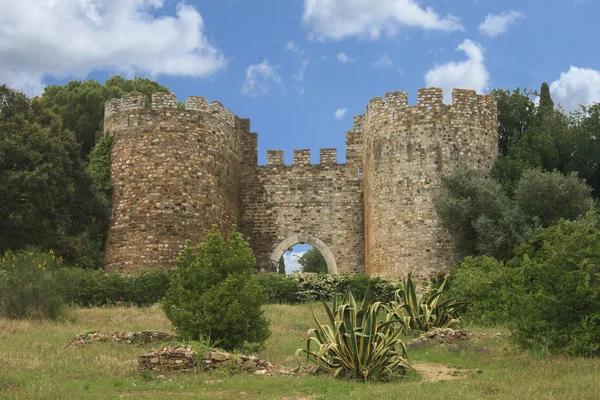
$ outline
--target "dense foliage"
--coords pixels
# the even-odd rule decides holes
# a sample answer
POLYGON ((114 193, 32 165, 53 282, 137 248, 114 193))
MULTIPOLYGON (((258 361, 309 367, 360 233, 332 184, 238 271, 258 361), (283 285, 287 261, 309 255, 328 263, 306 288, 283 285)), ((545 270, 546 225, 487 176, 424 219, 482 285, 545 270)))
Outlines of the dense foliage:
POLYGON ((273 273, 269 274, 259 274, 257 278, 267 295, 269 303, 293 304, 313 301, 332 300, 335 296, 349 291, 357 298, 363 298, 369 288, 372 298, 377 301, 386 302, 393 300, 395 291, 399 289, 399 282, 383 277, 365 274, 333 274, 299 273, 285 275, 273 273))
POLYGON ((328 269, 326 261, 324 257, 320 252, 320 251, 313 247, 301 256, 298 261, 302 267, 300 272, 307 273, 309 272, 314 273, 327 273, 328 269))
POLYGON ((89 155, 89 161, 87 166, 87 170, 94 184, 99 191, 105 198, 109 204, 111 203, 113 186, 111 180, 111 154, 114 137, 114 135, 109 132, 107 132, 99 139, 89 155))
POLYGON ((0 315, 11 319, 40 318, 56 319, 60 316, 65 304, 58 291, 52 272, 56 270, 62 266, 62 260, 51 252, 47 253, 34 250, 26 250, 18 252, 5 252, 0 261, 0 315))
POLYGON ((169 290, 163 300, 163 310, 181 335, 190 339, 198 339, 207 337, 220 342, 225 349, 239 348, 246 342, 262 344, 269 337, 268 324, 260 308, 267 298, 253 275, 255 260, 252 251, 239 232, 234 229, 225 241, 215 225, 207 235, 205 241, 194 249, 187 247, 177 259, 169 290))
POLYGON ((86 171, 79 154, 79 147, 71 131, 63 128, 60 118, 47 109, 38 99, 29 100, 25 95, 0 85, 0 252, 23 249, 29 245, 47 250, 52 249, 68 263, 84 267, 98 267, 102 265, 103 230, 108 217, 108 208, 105 200, 99 195, 86 171))
POLYGON ((600 355, 600 216, 593 210, 584 218, 572 222, 563 220, 518 248, 511 263, 515 281, 514 285, 513 324, 517 331, 516 338, 519 343, 527 347, 541 347, 555 353, 563 353, 571 355, 600 355))
POLYGON ((512 257, 514 247, 562 218, 573 219, 585 214, 594 203, 590 188, 574 174, 566 176, 558 172, 542 172, 538 170, 525 170, 520 178, 512 195, 507 194, 501 184, 492 179, 485 179, 474 171, 457 170, 441 179, 441 185, 444 192, 437 200, 437 209, 441 222, 452 234, 457 249, 462 256, 479 255, 486 255, 502 260, 506 260, 512 257))
POLYGON ((335 297, 331 308, 323 302, 328 319, 327 323, 322 323, 312 312, 317 328, 309 329, 306 349, 297 349, 296 357, 303 353, 307 355, 308 359, 313 361, 322 369, 333 372, 336 377, 345 377, 367 381, 372 380, 388 380, 404 374, 407 363, 406 350, 401 338, 402 331, 392 319, 389 313, 384 321, 379 321, 380 315, 385 309, 381 302, 372 302, 368 292, 361 303, 357 302, 352 294, 348 293, 341 302, 335 297))
POLYGON ((42 98, 45 105, 62 118, 64 127, 76 133, 77 142, 81 144, 81 154, 86 157, 93 147, 97 133, 103 130, 104 103, 111 98, 120 98, 124 93, 139 92, 145 95, 147 104, 150 104, 151 94, 155 92, 169 92, 168 88, 160 85, 154 81, 142 78, 135 78, 127 81, 118 75, 106 80, 103 85, 94 80, 80 81, 72 81, 64 86, 56 85, 46 86, 42 98))

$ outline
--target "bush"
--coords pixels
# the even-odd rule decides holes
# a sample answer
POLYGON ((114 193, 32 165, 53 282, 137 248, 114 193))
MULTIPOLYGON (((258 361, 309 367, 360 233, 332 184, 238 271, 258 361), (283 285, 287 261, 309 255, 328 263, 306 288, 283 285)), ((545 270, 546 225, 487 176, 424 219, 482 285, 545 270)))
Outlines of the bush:
POLYGON ((0 315, 13 319, 34 318, 45 318, 55 320, 60 316, 65 304, 55 286, 51 274, 53 270, 61 267, 62 260, 54 255, 52 251, 46 253, 35 250, 15 252, 5 252, 0 263, 0 315))
POLYGON ((516 283, 512 289, 516 294, 511 310, 514 319, 513 324, 517 331, 515 338, 517 342, 526 347, 541 347, 551 352, 571 355, 600 356, 600 216, 593 210, 587 214, 586 218, 571 222, 563 220, 557 225, 548 229, 517 249, 510 265, 519 272, 515 278, 516 283))
POLYGON ((317 327, 308 331, 307 349, 296 350, 296 357, 303 353, 321 368, 334 373, 336 377, 344 377, 363 380, 389 380, 404 373, 407 362, 405 346, 401 339, 401 332, 388 314, 384 322, 378 320, 380 312, 385 309, 380 302, 373 302, 368 292, 360 305, 351 293, 347 293, 341 303, 335 297, 331 308, 323 303, 328 317, 328 323, 322 324, 313 312, 313 316, 317 327))
POLYGON ((116 273, 106 273, 102 271, 86 270, 75 268, 63 268, 54 272, 54 277, 58 289, 62 297, 68 304, 86 307, 93 307, 123 305, 148 306, 160 301, 168 289, 170 281, 170 272, 154 269, 142 269, 138 274, 131 276, 123 275, 116 273))
POLYGON ((281 273, 262 273, 257 275, 256 276, 257 282, 261 285, 266 295, 268 303, 275 304, 295 304, 301 301, 300 300, 298 295, 299 289, 298 282, 281 273))
POLYGON ((453 271, 449 279, 449 286, 448 295, 460 302, 465 302, 466 306, 461 315, 464 320, 473 323, 484 326, 493 326, 507 323, 509 319, 509 299, 512 274, 503 262, 484 256, 477 257, 467 257, 463 262, 460 267, 453 271))
POLYGON ((241 235, 234 228, 227 242, 222 238, 215 224, 206 237, 206 241, 195 249, 187 247, 177 259, 170 287, 162 302, 165 313, 181 335, 188 339, 197 340, 207 337, 220 342, 225 349, 235 349, 247 342, 263 344, 269 336, 268 322, 263 315, 261 308, 267 297, 253 275, 255 260, 252 251, 241 235))

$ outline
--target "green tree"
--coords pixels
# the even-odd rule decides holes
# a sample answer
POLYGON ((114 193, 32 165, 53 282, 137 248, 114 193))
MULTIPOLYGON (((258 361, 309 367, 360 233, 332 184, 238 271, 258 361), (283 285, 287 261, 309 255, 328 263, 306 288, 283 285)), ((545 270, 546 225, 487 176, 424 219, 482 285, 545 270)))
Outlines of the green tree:
POLYGON ((63 128, 60 118, 47 109, 39 99, 29 100, 25 95, 0 85, 0 253, 22 249, 28 246, 34 246, 46 250, 52 249, 66 261, 84 267, 98 267, 102 265, 102 229, 108 218, 108 206, 95 188, 80 157, 79 147, 72 132, 63 128))
POLYGON ((278 268, 277 272, 281 274, 286 274, 285 267, 285 261, 283 256, 279 259, 278 268))
POLYGON ((499 183, 491 179, 485 179, 473 171, 457 170, 441 179, 441 186, 444 191, 437 201, 437 211, 442 223, 451 233, 457 249, 462 256, 484 255, 507 261, 512 257, 514 247, 538 233, 543 229, 558 222, 561 218, 575 219, 586 213, 594 204, 590 188, 574 174, 566 176, 558 172, 543 172, 537 169, 524 171, 516 186, 514 197, 509 196, 499 183))
POLYGON ((298 261, 302 267, 300 272, 307 273, 305 272, 323 273, 327 273, 328 269, 326 261, 322 254, 315 248, 313 247, 301 256, 298 261))
POLYGON ((512 91, 509 90, 495 89, 490 92, 496 101, 498 110, 498 145, 500 157, 508 155, 509 151, 513 144, 517 142, 528 128, 532 126, 536 113, 536 106, 530 97, 533 93, 527 90, 522 91, 518 88, 512 91))
POLYGON ((45 105, 62 118, 64 127, 75 132, 77 141, 81 146, 81 154, 86 157, 93 147, 95 142, 96 134, 103 129, 104 103, 111 98, 120 98, 123 94, 136 91, 145 94, 147 104, 150 104, 151 94, 155 92, 169 92, 168 88, 161 86, 156 82, 148 79, 138 78, 126 80, 118 75, 107 80, 102 84, 94 80, 82 81, 71 81, 64 86, 56 85, 47 86, 42 95, 42 99, 45 105))
POLYGON ((194 249, 187 247, 177 259, 170 287, 162 302, 163 310, 181 335, 189 339, 198 339, 208 336, 213 340, 221 341, 220 345, 227 349, 237 349, 246 342, 263 343, 269 337, 268 323, 263 314, 261 307, 266 300, 265 294, 253 275, 255 260, 252 251, 239 232, 234 229, 227 240, 223 239, 215 224, 204 242, 194 249))
POLYGON ((581 111, 576 113, 571 116, 572 126, 571 134, 574 142, 574 148, 572 155, 566 167, 567 171, 571 172, 576 171, 588 184, 592 188, 595 198, 600 198, 600 104, 595 104, 588 107, 582 107, 581 111))

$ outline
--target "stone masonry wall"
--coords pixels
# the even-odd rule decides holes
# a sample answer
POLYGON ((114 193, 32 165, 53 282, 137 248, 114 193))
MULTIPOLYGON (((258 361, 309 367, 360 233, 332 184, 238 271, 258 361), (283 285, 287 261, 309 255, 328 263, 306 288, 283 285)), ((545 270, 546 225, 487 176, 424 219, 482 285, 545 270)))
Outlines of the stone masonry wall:
POLYGON ((198 243, 213 223, 218 224, 224 232, 228 232, 232 224, 236 223, 239 215, 239 193, 243 148, 240 129, 241 121, 217 102, 209 104, 201 97, 188 97, 185 109, 177 108, 175 95, 167 93, 153 94, 151 108, 143 108, 143 95, 129 95, 106 102, 105 129, 115 134, 111 171, 114 190, 111 220, 106 250, 106 256, 109 269, 129 272, 144 266, 169 266, 188 240, 198 243))
POLYGON ((495 102, 491 96, 479 96, 472 90, 454 90, 452 106, 443 104, 441 89, 419 89, 417 105, 409 107, 407 92, 387 93, 385 100, 378 97, 370 101, 363 117, 358 119, 357 129, 363 130, 363 149, 365 220, 366 273, 389 275, 397 278, 404 277, 411 270, 417 279, 427 278, 449 269, 456 261, 449 235, 439 225, 435 208, 435 198, 439 191, 439 178, 458 166, 478 169, 488 175, 497 156, 497 115, 495 102))
POLYGON ((334 256, 339 272, 364 272, 364 258, 362 184, 353 167, 337 163, 337 149, 321 149, 319 164, 311 164, 310 150, 295 150, 292 165, 284 165, 284 151, 269 151, 267 157, 267 165, 258 167, 254 176, 245 183, 243 199, 243 216, 241 224, 242 230, 254 251, 258 266, 264 271, 272 271, 273 267, 269 259, 276 247, 295 234, 308 234, 320 239, 329 249, 334 256))
POLYGON ((105 129, 115 134, 111 168, 114 191, 113 205, 106 252, 109 269, 131 272, 143 266, 169 267, 187 240, 198 244, 212 224, 217 224, 225 234, 235 222, 254 251, 260 271, 272 271, 278 255, 296 243, 307 242, 319 248, 337 272, 364 272, 400 278, 412 270, 416 279, 424 279, 449 269, 456 261, 449 236, 438 224, 434 201, 439 191, 439 178, 458 166, 474 168, 488 175, 497 156, 497 106, 491 96, 479 96, 472 90, 454 90, 452 105, 443 104, 441 89, 419 89, 417 105, 409 106, 406 92, 388 93, 384 99, 377 97, 370 101, 364 115, 354 117, 354 130, 346 132, 346 164, 338 164, 336 149, 321 149, 319 164, 311 164, 310 150, 295 150, 293 165, 284 165, 284 151, 268 151, 266 166, 258 166, 258 135, 250 132, 250 120, 237 117, 217 102, 209 103, 202 97, 189 97, 183 110, 172 93, 153 94, 151 108, 145 108, 143 95, 127 95, 107 102, 105 108, 105 129))

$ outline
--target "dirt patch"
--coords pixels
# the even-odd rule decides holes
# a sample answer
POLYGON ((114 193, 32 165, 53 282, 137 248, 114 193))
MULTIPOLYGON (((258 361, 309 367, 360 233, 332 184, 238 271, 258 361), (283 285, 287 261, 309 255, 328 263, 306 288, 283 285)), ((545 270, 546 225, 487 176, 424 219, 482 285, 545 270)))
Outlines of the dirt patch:
POLYGON ((429 382, 435 382, 451 380, 463 379, 467 377, 469 373, 474 372, 466 369, 460 369, 437 363, 425 362, 416 362, 411 365, 419 373, 424 381, 429 382))

